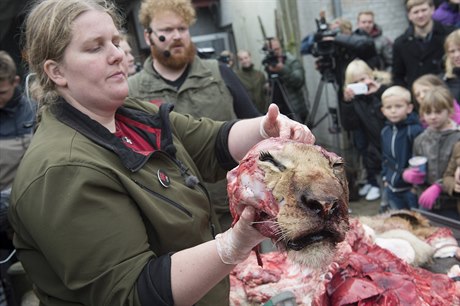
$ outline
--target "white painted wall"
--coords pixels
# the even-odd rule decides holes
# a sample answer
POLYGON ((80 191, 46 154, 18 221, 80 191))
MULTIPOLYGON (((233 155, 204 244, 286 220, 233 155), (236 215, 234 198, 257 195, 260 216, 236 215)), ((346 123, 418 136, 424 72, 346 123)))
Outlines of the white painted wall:
POLYGON ((266 36, 275 36, 274 12, 275 12, 277 0, 221 0, 221 25, 226 25, 231 23, 235 35, 236 45, 238 49, 245 49, 251 52, 256 68, 263 69, 261 64, 264 54, 261 50, 263 45, 263 37, 257 16, 260 16, 266 32, 266 36))

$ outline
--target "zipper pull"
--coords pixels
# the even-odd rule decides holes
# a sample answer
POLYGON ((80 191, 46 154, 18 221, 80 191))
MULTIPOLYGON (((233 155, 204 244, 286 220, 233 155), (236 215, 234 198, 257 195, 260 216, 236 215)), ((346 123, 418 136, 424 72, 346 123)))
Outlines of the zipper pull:
POLYGON ((216 233, 215 225, 211 222, 213 221, 209 221, 209 225, 210 229, 213 239, 215 239, 216 233))

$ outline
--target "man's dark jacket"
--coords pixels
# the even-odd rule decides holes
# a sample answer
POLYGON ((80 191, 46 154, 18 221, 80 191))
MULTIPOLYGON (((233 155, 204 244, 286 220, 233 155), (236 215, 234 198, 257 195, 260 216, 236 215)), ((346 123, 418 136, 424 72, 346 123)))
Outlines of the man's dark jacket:
POLYGON ((413 82, 419 77, 427 73, 440 74, 443 70, 443 62, 444 50, 443 46, 445 38, 454 28, 443 25, 433 20, 434 23, 432 32, 426 42, 422 42, 420 38, 416 38, 413 25, 410 25, 408 29, 400 36, 395 40, 393 50, 393 81, 395 85, 400 85, 409 88, 411 88, 413 82))

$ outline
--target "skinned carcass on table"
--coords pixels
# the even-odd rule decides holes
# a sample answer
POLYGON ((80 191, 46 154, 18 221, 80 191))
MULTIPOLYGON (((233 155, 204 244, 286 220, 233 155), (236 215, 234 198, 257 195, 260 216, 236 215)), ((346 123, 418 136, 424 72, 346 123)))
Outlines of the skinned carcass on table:
POLYGON ((342 157, 317 146, 279 138, 272 138, 262 141, 253 147, 241 161, 238 166, 227 174, 229 203, 231 212, 236 222, 245 205, 253 206, 256 210, 255 226, 261 233, 270 238, 275 243, 279 250, 285 250, 293 260, 307 266, 318 268, 326 266, 331 262, 336 250, 336 244, 344 239, 348 226, 348 189, 342 157))
MULTIPOLYGON (((289 260, 283 253, 277 252, 262 254, 264 262, 268 263, 264 268, 257 266, 254 255, 235 267, 231 274, 231 285, 230 296, 231 306, 255 306, 266 302, 273 296, 281 292, 289 291, 295 293, 297 306, 381 305, 413 305, 417 306, 452 305, 460 305, 460 286, 446 274, 437 274, 421 268, 411 266, 396 256, 391 252, 373 243, 372 238, 367 235, 359 219, 350 218, 350 229, 347 233, 345 241, 339 243, 334 261, 325 271, 307 268, 289 260)), ((453 270, 455 277, 460 273, 453 270)))
MULTIPOLYGON (((427 218, 421 215, 419 212, 406 210, 394 210, 386 213, 371 217, 367 216, 360 217, 361 222, 372 228, 375 232, 377 236, 389 238, 403 238, 400 233, 406 231, 423 240, 425 244, 430 246, 431 251, 419 244, 413 246, 420 260, 416 261, 415 264, 420 265, 428 261, 428 257, 439 258, 454 257, 459 248, 458 243, 453 235, 452 230, 446 227, 440 227, 432 226, 427 218)), ((411 242, 406 235, 405 239, 411 242)))

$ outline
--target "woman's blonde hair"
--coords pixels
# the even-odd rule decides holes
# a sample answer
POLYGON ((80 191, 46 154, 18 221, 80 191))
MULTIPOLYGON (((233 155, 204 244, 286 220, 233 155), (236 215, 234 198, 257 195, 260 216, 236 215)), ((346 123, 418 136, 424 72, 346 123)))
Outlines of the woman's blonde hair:
POLYGON ((454 111, 453 104, 454 99, 449 89, 444 86, 433 86, 432 90, 428 91, 424 97, 419 110, 420 114, 428 114, 433 112, 438 113, 444 110, 447 110, 449 115, 452 115, 454 111))
POLYGON ((345 79, 344 86, 355 82, 355 76, 358 74, 367 74, 371 78, 382 84, 391 84, 391 74, 385 71, 374 70, 364 61, 360 59, 355 59, 349 63, 346 69, 345 74, 345 79))
POLYGON ((424 74, 416 79, 413 83, 412 86, 412 92, 414 88, 414 85, 420 85, 429 87, 440 86, 446 86, 444 82, 441 78, 434 74, 424 74))
POLYGON ((30 72, 35 74, 30 87, 31 96, 38 102, 40 107, 39 115, 43 108, 54 103, 59 97, 54 83, 44 71, 44 61, 51 60, 61 63, 64 53, 72 38, 73 23, 82 13, 93 10, 105 12, 111 16, 116 26, 120 28, 122 18, 115 6, 110 2, 103 0, 46 0, 38 2, 32 7, 27 16, 25 22, 24 34, 22 38, 26 58, 29 65, 30 72))
POLYGON ((349 20, 342 18, 336 18, 330 23, 338 27, 340 33, 344 34, 348 34, 348 35, 352 34, 353 30, 352 29, 352 24, 349 20))
POLYGON ((453 45, 456 46, 460 47, 460 29, 457 29, 449 34, 446 38, 444 44, 444 51, 446 55, 445 58, 445 76, 448 78, 456 78, 456 76, 453 72, 454 67, 455 68, 448 55, 448 51, 449 47, 453 45))
POLYGON ((190 0, 143 0, 139 12, 139 20, 142 25, 145 29, 149 28, 151 22, 155 17, 160 15, 167 11, 171 11, 175 13, 181 17, 188 26, 192 25, 196 20, 196 13, 194 8, 190 0))

